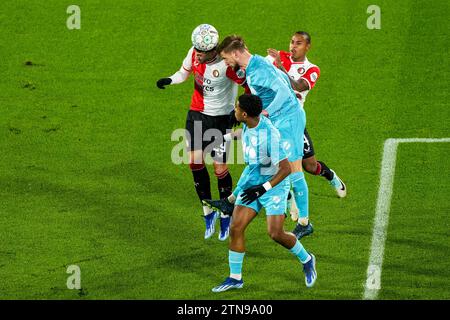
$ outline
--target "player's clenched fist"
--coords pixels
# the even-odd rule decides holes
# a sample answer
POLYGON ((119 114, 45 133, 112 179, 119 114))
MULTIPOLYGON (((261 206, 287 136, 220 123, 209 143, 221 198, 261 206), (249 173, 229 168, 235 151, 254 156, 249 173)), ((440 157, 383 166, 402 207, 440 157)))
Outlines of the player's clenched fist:
POLYGON ((157 87, 160 89, 165 89, 166 84, 167 85, 170 85, 172 83, 172 79, 170 78, 163 78, 159 79, 156 83, 157 87))
POLYGON ((268 55, 275 59, 276 64, 279 68, 282 65, 281 58, 278 50, 270 48, 267 50, 268 55))
POLYGON ((272 188, 270 182, 266 182, 266 183, 251 187, 245 190, 244 191, 242 197, 242 202, 245 204, 249 204, 260 197, 272 188))

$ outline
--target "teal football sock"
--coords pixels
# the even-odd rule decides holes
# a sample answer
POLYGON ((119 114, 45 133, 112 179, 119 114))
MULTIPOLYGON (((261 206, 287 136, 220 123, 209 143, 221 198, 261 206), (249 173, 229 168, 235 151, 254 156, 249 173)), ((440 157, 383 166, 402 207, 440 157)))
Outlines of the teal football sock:
POLYGON ((303 172, 295 172, 290 174, 290 180, 293 187, 295 201, 299 210, 299 219, 304 219, 309 217, 309 208, 308 191, 308 187, 306 182, 305 177, 303 172))
POLYGON ((307 262, 311 259, 310 255, 308 253, 301 243, 297 240, 296 243, 293 248, 289 249, 300 261, 303 264, 307 262))
POLYGON ((238 280, 241 280, 242 276, 242 266, 245 253, 245 252, 242 253, 229 250, 229 261, 230 273, 230 277, 234 278, 238 280))

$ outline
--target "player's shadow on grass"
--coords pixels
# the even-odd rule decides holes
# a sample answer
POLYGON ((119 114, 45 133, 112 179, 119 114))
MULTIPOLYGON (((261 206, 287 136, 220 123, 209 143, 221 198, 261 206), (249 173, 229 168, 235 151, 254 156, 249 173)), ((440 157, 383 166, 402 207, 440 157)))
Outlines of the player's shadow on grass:
MULTIPOLYGON (((40 209, 29 208, 28 212, 33 213, 31 220, 43 215, 47 216, 55 214, 74 215, 81 218, 75 222, 71 219, 70 223, 80 222, 99 229, 103 229, 104 234, 110 234, 114 237, 119 237, 126 241, 139 241, 139 235, 146 238, 146 235, 151 235, 154 229, 159 232, 170 232, 169 224, 151 223, 157 217, 156 213, 160 211, 159 204, 155 202, 144 203, 131 197, 125 201, 119 199, 117 192, 113 187, 91 187, 91 191, 85 191, 82 186, 64 182, 64 184, 44 180, 43 178, 3 177, 0 181, 0 188, 5 193, 9 193, 16 199, 42 197, 40 209), (139 222, 146 226, 145 233, 139 222)), ((129 193, 133 190, 126 190, 124 197, 129 193)), ((83 228, 83 232, 88 232, 87 228, 83 228)))
POLYGON ((212 241, 217 241, 217 244, 212 246, 206 246, 200 238, 196 240, 192 240, 191 244, 179 247, 177 251, 172 251, 170 256, 165 259, 161 259, 157 264, 165 269, 168 269, 183 273, 188 271, 197 270, 202 277, 209 280, 216 280, 221 274, 218 268, 211 268, 211 266, 216 266, 226 270, 227 266, 227 256, 222 253, 227 253, 226 243, 220 242, 214 239, 209 239, 212 241), (223 250, 217 250, 219 246, 224 246, 223 250))

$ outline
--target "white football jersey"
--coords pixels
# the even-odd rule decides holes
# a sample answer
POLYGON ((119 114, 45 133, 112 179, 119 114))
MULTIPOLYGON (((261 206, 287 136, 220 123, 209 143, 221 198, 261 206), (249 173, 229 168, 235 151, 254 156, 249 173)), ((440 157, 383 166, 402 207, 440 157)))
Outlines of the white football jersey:
POLYGON ((231 68, 226 65, 224 60, 219 55, 212 61, 208 63, 202 64, 197 63, 195 59, 195 52, 192 46, 183 62, 183 68, 194 75, 194 92, 192 97, 190 109, 196 111, 212 116, 228 115, 233 110, 238 91, 237 84, 245 85, 245 76, 240 78, 231 68))
MULTIPOLYGON (((316 82, 320 75, 320 71, 319 67, 313 64, 305 57, 305 60, 302 62, 294 62, 291 57, 291 53, 283 51, 279 51, 280 56, 283 67, 288 71, 288 74, 292 79, 297 80, 301 78, 305 80, 309 84, 309 89, 301 92, 295 92, 303 107, 306 97, 310 90, 314 87, 316 82)), ((275 62, 273 58, 269 56, 268 59, 273 62, 275 62)))

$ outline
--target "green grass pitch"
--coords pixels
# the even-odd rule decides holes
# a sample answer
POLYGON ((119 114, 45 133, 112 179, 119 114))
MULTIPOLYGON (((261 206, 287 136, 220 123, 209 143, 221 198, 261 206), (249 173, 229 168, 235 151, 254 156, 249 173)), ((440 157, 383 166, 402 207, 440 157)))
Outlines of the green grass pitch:
MULTIPOLYGON (((450 136, 449 75, 449 2, 445 0, 309 1, 227 1, 145 1, 79 0, 74 3, 81 8, 81 30, 68 30, 66 23, 68 2, 55 0, 40 1, 10 0, 0 3, 0 299, 361 299, 364 291, 378 189, 383 142, 388 138, 411 137, 439 138, 450 136), (336 171, 348 185, 348 198, 338 200, 324 179, 308 176, 311 216, 316 232, 301 242, 317 256, 318 281, 313 289, 306 289, 300 265, 291 254, 268 238, 263 213, 250 226, 247 233, 247 252, 244 264, 245 289, 215 295, 210 290, 228 274, 227 244, 214 239, 203 240, 204 225, 188 165, 174 165, 169 158, 176 143, 169 138, 174 130, 183 127, 193 88, 192 81, 158 91, 154 82, 177 71, 190 46, 190 33, 200 23, 212 23, 222 35, 241 33, 253 53, 265 55, 267 48, 287 49, 291 34, 300 29, 312 33, 312 47, 308 59, 321 67, 321 77, 306 103, 308 126, 318 157, 336 171), (381 30, 367 29, 367 7, 373 3, 381 7, 381 30), (80 266, 82 290, 69 290, 66 285, 68 265, 80 266)), ((428 145, 408 144, 399 148, 379 299, 450 299, 449 143, 428 145)), ((235 165, 231 169, 235 183, 244 166, 235 165)), ((216 183, 210 166, 213 195, 217 196, 216 183)), ((291 229, 294 223, 286 220, 286 228, 291 229)))

